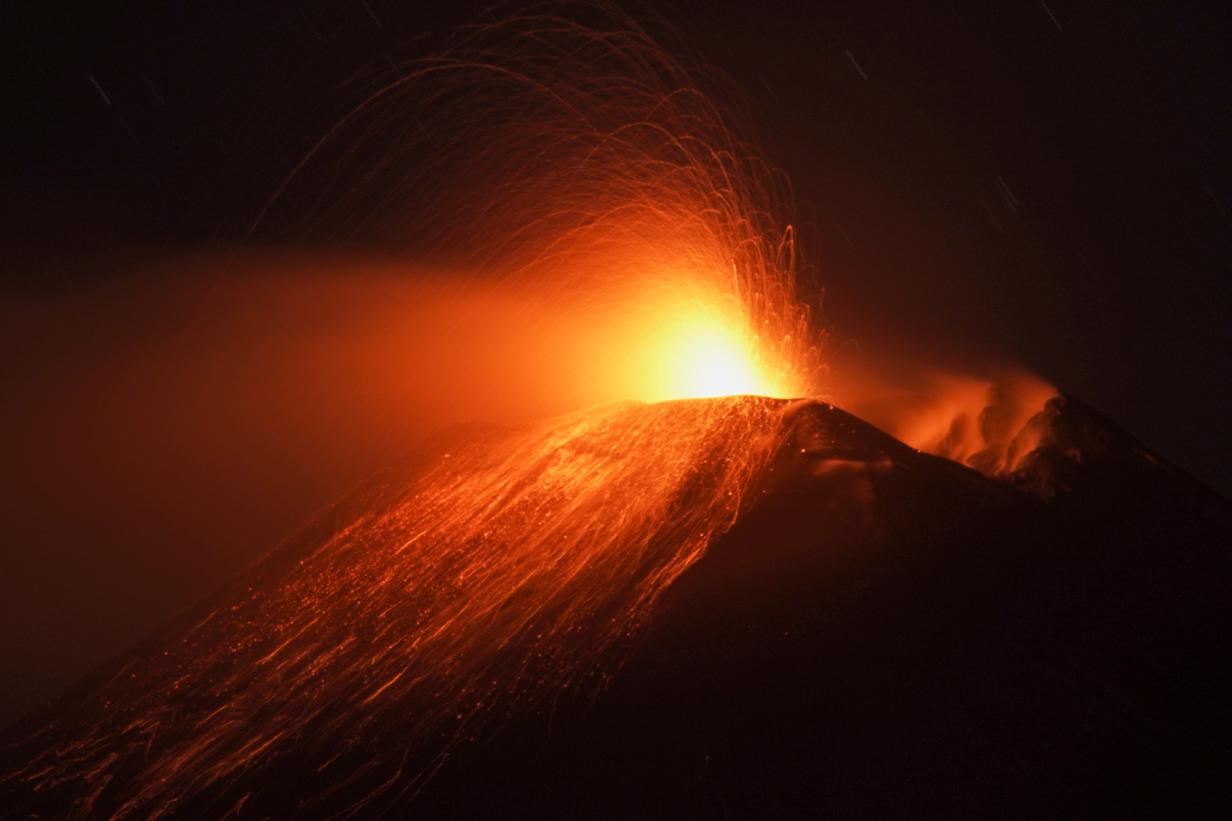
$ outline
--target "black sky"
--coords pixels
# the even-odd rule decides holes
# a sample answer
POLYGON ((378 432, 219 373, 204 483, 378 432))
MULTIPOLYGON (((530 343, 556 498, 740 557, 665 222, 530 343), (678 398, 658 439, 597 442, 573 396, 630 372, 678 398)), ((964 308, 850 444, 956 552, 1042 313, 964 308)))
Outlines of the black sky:
MULTIPOLYGON (((1226 494, 1232 494, 1232 359, 1231 96, 1227 25, 1218 4, 1022 3, 673 2, 657 5, 685 43, 744 88, 763 148, 791 177, 805 214, 804 236, 836 343, 876 346, 878 339, 925 340, 936 347, 990 352, 1022 363, 1106 413, 1151 447, 1226 494)), ((116 266, 94 264, 121 251, 171 252, 250 243, 249 222, 291 164, 337 112, 346 80, 373 60, 425 51, 440 40, 432 32, 468 20, 483 4, 307 0, 299 3, 31 3, 6 24, 10 72, 2 213, 6 289, 72 289, 116 266)), ((257 238, 265 243, 294 236, 293 227, 273 225, 257 238)), ((304 497, 305 515, 323 499, 304 497)))

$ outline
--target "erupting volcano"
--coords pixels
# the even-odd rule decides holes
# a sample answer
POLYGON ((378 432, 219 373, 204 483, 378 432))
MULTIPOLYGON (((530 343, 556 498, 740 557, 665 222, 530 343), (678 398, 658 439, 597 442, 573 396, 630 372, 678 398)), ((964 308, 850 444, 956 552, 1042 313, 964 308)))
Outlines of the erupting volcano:
MULTIPOLYGON (((420 300, 418 310, 445 312, 444 291, 456 287, 463 313, 494 304, 488 364, 534 357, 526 390, 594 401, 545 420, 449 429, 360 487, 218 592, 54 703, 14 725, 5 736, 0 802, 13 817, 781 817, 798 814, 1011 814, 1203 809, 1227 760, 1226 625, 1232 507, 1074 398, 1017 369, 988 376, 930 375, 911 389, 830 374, 818 315, 819 288, 797 255, 789 185, 740 134, 739 119, 705 90, 719 81, 672 58, 630 20, 604 11, 595 22, 540 14, 462 30, 448 49, 374 83, 292 169, 256 220, 302 221, 318 237, 383 235, 475 277, 420 300), (575 345, 584 365, 562 377, 556 349, 535 334, 575 345)), ((461 381, 476 359, 443 335, 419 351, 461 381)))

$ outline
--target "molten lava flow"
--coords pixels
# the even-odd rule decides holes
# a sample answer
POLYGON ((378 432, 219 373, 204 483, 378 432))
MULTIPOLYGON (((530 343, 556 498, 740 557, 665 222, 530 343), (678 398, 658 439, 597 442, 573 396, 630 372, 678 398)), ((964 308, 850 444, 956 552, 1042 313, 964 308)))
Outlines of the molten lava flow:
POLYGON ((502 436, 474 439, 440 455, 409 483, 387 479, 350 515, 335 511, 324 533, 272 558, 171 640, 134 658, 75 709, 82 726, 67 740, 44 749, 9 778, 75 794, 77 816, 99 812, 156 817, 210 802, 243 802, 231 789, 245 772, 289 756, 327 780, 372 770, 380 774, 359 806, 404 794, 453 746, 521 705, 584 679, 598 687, 612 671, 612 648, 638 633, 660 595, 736 519, 751 481, 778 445, 780 401, 749 397, 601 407, 502 436), (365 743, 391 734, 412 759, 407 769, 364 753, 365 743))

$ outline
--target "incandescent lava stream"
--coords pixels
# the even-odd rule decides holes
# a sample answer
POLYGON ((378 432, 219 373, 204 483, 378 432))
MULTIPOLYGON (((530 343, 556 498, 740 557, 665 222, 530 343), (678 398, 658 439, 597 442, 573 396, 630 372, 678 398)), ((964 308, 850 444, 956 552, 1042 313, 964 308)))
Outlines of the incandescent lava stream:
POLYGON ((972 812, 1029 816, 1049 810, 1195 809, 1218 778, 1218 733, 1227 728, 1225 619, 1232 506, 1167 465, 1079 402, 1057 396, 1032 418, 1040 443, 1013 472, 993 477, 915 450, 831 405, 748 396, 605 407, 537 427, 442 441, 435 453, 383 473, 219 594, 45 712, 8 732, 5 806, 52 816, 228 815, 485 817, 770 816, 807 810, 853 814, 972 812))

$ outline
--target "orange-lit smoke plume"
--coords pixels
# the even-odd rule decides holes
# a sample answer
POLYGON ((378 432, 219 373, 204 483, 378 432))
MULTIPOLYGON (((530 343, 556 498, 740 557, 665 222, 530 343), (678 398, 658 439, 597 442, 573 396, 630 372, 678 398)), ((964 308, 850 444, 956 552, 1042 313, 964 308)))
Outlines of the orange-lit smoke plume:
POLYGON ((917 343, 907 345, 901 342, 896 346, 884 347, 876 352, 864 350, 858 356, 835 362, 830 372, 829 390, 835 402, 914 448, 959 462, 990 476, 1009 475, 1022 466, 1024 458, 1044 442, 1045 431, 1041 415, 1047 402, 1059 393, 1055 387, 1023 369, 988 356, 961 356, 917 343))

